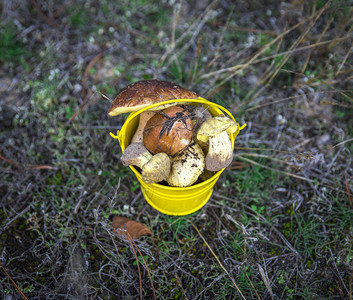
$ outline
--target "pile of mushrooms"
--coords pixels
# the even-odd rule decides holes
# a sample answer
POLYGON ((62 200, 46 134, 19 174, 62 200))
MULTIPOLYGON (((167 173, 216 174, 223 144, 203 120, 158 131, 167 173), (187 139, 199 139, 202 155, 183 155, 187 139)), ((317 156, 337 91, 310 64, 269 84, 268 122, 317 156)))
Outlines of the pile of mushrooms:
MULTIPOLYGON (((124 165, 128 166, 132 165, 138 167, 141 171, 142 180, 148 184, 165 181, 169 186, 178 187, 188 187, 199 180, 204 180, 226 167, 232 162, 233 155, 232 144, 229 136, 238 129, 237 123, 231 119, 222 115, 213 117, 203 106, 173 103, 155 107, 153 112, 149 110, 141 113, 138 127, 129 145, 125 150, 121 158, 124 165)), ((108 112, 111 117, 122 113, 136 111, 155 103, 175 99, 196 99, 198 95, 175 84, 166 81, 152 80, 145 80, 126 86, 117 96, 108 112)))

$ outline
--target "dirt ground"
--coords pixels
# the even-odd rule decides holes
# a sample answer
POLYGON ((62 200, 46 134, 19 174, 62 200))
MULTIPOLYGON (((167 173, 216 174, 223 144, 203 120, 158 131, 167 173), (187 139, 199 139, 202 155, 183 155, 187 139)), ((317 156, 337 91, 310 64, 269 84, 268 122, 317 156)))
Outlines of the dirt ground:
POLYGON ((133 1, 11 0, 0 4, 0 299, 318 299, 352 299, 353 295, 353 56, 353 1, 345 1, 220 1, 137 0, 133 1), (236 139, 233 163, 222 173, 207 204, 197 212, 186 216, 168 216, 152 208, 143 197, 138 181, 130 169, 122 165, 120 145, 109 135, 120 129, 127 116, 108 117, 107 112, 117 93, 129 83, 147 79, 159 79, 174 82, 228 109, 240 125, 247 124, 236 139), (113 216, 121 216, 144 224, 153 233, 131 242, 111 232, 113 216))

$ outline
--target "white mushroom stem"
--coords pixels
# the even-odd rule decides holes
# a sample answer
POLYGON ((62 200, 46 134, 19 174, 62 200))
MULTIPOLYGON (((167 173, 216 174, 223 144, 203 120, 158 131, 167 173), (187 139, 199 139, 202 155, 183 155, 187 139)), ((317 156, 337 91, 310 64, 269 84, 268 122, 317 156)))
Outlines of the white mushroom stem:
POLYGON ((230 165, 233 159, 233 155, 232 144, 230 139, 226 131, 222 131, 222 132, 215 136, 209 137, 209 147, 208 152, 206 158, 206 169, 210 171, 218 171, 230 165))
POLYGON ((130 144, 140 142, 144 141, 143 140, 143 131, 145 126, 147 122, 155 113, 156 112, 147 111, 140 113, 140 118, 138 127, 130 143, 130 144))
POLYGON ((171 171, 169 175, 166 180, 170 186, 182 187, 186 187, 191 185, 195 183, 202 172, 203 172, 205 164, 204 154, 201 148, 198 144, 194 143, 189 146, 181 155, 174 158, 172 165, 171 171))

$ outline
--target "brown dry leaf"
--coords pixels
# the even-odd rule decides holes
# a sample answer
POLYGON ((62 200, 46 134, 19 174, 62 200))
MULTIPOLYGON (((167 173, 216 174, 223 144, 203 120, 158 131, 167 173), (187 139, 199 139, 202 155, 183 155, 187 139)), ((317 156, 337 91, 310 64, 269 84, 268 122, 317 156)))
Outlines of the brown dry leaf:
POLYGON ((128 239, 139 239, 141 236, 146 235, 152 235, 152 233, 150 229, 141 223, 128 219, 128 218, 115 215, 112 220, 112 224, 113 230, 116 234, 123 238, 128 239))

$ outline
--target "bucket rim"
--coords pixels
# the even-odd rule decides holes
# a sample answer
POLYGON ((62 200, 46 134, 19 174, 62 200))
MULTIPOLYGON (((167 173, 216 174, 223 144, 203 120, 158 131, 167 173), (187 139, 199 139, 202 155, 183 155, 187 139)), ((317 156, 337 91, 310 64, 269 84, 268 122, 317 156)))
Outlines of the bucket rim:
POLYGON ((131 119, 136 117, 140 114, 153 108, 167 104, 182 102, 184 103, 190 102, 194 103, 207 104, 215 107, 226 113, 234 121, 236 120, 235 119, 231 112, 222 106, 218 104, 201 97, 194 99, 185 98, 181 99, 173 99, 160 102, 152 104, 141 109, 139 111, 131 112, 128 117, 125 121, 126 122, 131 119))

